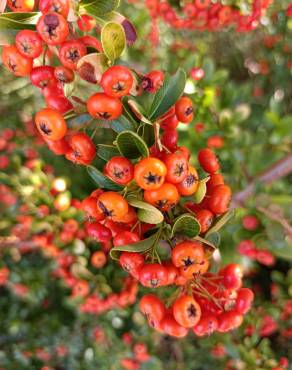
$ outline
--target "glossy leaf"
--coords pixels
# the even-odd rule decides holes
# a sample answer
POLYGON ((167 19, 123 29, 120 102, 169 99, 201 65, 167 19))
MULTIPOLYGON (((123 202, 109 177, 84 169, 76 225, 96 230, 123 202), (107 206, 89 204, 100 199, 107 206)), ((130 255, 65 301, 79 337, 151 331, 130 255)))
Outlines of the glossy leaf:
POLYGON ((158 209, 151 205, 143 201, 136 199, 129 199, 128 202, 130 205, 138 209, 137 213, 140 221, 151 224, 157 224, 161 223, 164 219, 163 215, 158 209))
POLYGON ((96 17, 100 17, 104 16, 118 8, 120 1, 118 0, 82 0, 80 3, 80 9, 86 10, 87 13, 91 15, 96 17))
POLYGON ((90 121, 91 123, 92 118, 89 114, 85 113, 85 114, 78 115, 78 116, 68 120, 67 123, 68 127, 72 129, 80 129, 81 127, 85 127, 90 121))
POLYGON ((209 177, 206 178, 199 181, 199 185, 197 190, 193 197, 193 201, 197 204, 201 202, 204 198, 206 194, 207 190, 206 183, 208 182, 209 178, 209 177))
POLYGON ((141 136, 146 143, 147 143, 148 147, 150 147, 154 144, 155 140, 155 136, 154 129, 153 125, 143 124, 145 125, 140 125, 137 132, 139 136, 141 136))
POLYGON ((151 121, 148 120, 145 116, 145 111, 141 104, 139 104, 136 100, 132 99, 127 99, 127 103, 129 107, 134 114, 137 119, 138 117, 138 120, 148 124, 152 125, 151 121))
POLYGON ((174 222, 171 232, 171 237, 172 237, 176 234, 181 234, 188 237, 192 238, 197 236, 200 232, 200 225, 193 215, 186 213, 187 214, 180 215, 174 222))
POLYGON ((124 131, 135 131, 136 129, 136 125, 133 121, 129 119, 123 114, 118 119, 110 121, 110 128, 112 128, 115 132, 120 133, 124 131))
POLYGON ((18 12, 8 12, 6 13, 0 14, 0 29, 10 29, 14 30, 29 29, 35 29, 35 26, 41 14, 42 13, 34 12, 24 13, 18 12))
POLYGON ((130 159, 135 159, 141 156, 145 157, 149 156, 149 151, 147 145, 142 138, 139 137, 139 135, 131 131, 124 131, 119 134, 116 139, 116 144, 121 154, 126 157, 130 159))
MULTIPOLYGON (((210 240, 205 238, 199 237, 201 236, 197 236, 194 238, 202 243, 207 245, 214 249, 217 249, 217 245, 216 245, 218 242, 218 238, 216 242, 216 238, 214 235, 211 239, 210 237, 210 240)), ((218 233, 219 237, 220 238, 220 236, 218 233)), ((219 240, 220 243, 220 239, 219 240)))
POLYGON ((111 158, 115 156, 119 156, 120 154, 118 150, 115 146, 110 145, 98 144, 97 149, 97 154, 100 158, 105 160, 106 161, 110 160, 111 158))
POLYGON ((159 117, 169 110, 173 106, 183 93, 184 91, 186 80, 186 74, 183 69, 179 68, 176 73, 176 74, 172 76, 166 75, 164 81, 163 85, 158 91, 155 95, 149 112, 149 119, 155 119, 159 117))
POLYGON ((107 177, 100 171, 94 167, 92 166, 87 166, 87 170, 90 176, 94 181, 99 188, 115 191, 119 191, 123 190, 123 187, 115 183, 107 177))
POLYGON ((112 259, 117 260, 118 260, 121 252, 134 252, 143 253, 151 249, 154 244, 157 237, 157 233, 155 233, 148 238, 137 242, 135 243, 124 245, 112 248, 110 251, 110 255, 112 259))
POLYGON ((105 54, 111 62, 113 62, 120 57, 124 50, 126 45, 126 37, 125 32, 122 26, 118 23, 112 22, 107 22, 101 31, 101 40, 103 48, 105 54))
POLYGON ((208 231, 206 235, 207 238, 210 234, 211 234, 220 230, 235 214, 235 209, 231 210, 226 213, 218 218, 215 223, 208 231))
POLYGON ((217 249, 219 247, 221 239, 221 237, 219 233, 215 231, 216 232, 213 232, 205 236, 205 238, 208 242, 212 243, 217 249))

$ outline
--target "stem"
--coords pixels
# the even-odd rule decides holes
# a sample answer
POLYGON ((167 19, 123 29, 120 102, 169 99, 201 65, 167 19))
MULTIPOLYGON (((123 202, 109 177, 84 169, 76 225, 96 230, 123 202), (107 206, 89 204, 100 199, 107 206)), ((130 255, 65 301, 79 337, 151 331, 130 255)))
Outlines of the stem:
POLYGON ((159 133, 160 127, 158 123, 156 121, 154 124, 153 122, 155 137, 155 143, 157 144, 159 151, 162 151, 162 145, 159 137, 159 133))
POLYGON ((251 197, 253 194, 257 183, 270 184, 292 173, 292 152, 274 164, 259 175, 252 181, 247 185, 245 189, 235 194, 232 201, 231 208, 235 208, 239 206, 243 206, 249 197, 251 197))
POLYGON ((268 218, 273 221, 277 222, 282 225, 283 228, 288 236, 292 239, 292 227, 286 219, 282 217, 278 214, 276 214, 268 209, 259 206, 255 208, 262 213, 268 218))
POLYGON ((161 225, 158 231, 157 230, 157 235, 153 244, 151 251, 151 261, 153 264, 154 258, 155 260, 156 258, 161 265, 161 261, 158 253, 156 249, 157 246, 159 242, 162 231, 162 227, 161 225))
POLYGON ((91 136, 91 140, 93 140, 95 136, 98 129, 98 127, 96 127, 91 136))

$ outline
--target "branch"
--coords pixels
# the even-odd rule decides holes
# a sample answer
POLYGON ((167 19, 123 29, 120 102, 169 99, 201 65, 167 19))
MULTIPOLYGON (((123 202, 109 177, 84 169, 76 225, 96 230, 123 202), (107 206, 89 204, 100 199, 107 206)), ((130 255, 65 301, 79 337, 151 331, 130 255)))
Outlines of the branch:
POLYGON ((287 235, 291 240, 292 238, 292 227, 286 219, 278 214, 271 211, 269 209, 258 206, 259 207, 256 207, 257 210, 262 213, 268 218, 273 221, 277 222, 277 223, 281 224, 287 235))
POLYGON ((232 201, 231 208, 235 208, 244 205, 248 198, 253 195, 255 188, 256 184, 261 183, 266 184, 270 184, 292 173, 292 152, 286 156, 267 169, 248 184, 244 190, 239 192, 234 195, 232 201))

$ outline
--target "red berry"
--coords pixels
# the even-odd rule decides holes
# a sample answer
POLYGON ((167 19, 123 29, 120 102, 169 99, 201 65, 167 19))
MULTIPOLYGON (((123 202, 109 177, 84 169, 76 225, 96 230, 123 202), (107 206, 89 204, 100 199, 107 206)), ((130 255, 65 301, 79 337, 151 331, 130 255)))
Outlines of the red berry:
POLYGON ((166 268, 161 265, 157 263, 153 263, 151 264, 147 264, 142 267, 139 274, 139 280, 142 285, 147 287, 156 288, 167 283, 168 275, 166 268))
POLYGON ((224 312, 218 316, 218 332, 223 333, 225 333, 231 330, 233 330, 237 328, 241 325, 243 320, 243 316, 235 311, 226 311, 228 312, 224 312))
POLYGON ((111 230, 106 227, 98 222, 92 222, 94 223, 89 223, 86 228, 87 234, 91 237, 95 239, 100 242, 106 242, 110 240, 111 240, 112 236, 111 230))
POLYGON ((135 243, 139 241, 140 240, 139 236, 135 233, 128 231, 122 231, 115 236, 113 240, 113 245, 116 246, 124 245, 129 244, 135 243))
POLYGON ((77 23, 79 29, 84 32, 88 32, 92 30, 96 25, 96 20, 92 17, 86 14, 83 14, 78 18, 77 23))
POLYGON ((178 120, 183 123, 188 123, 192 121, 193 117, 193 105, 191 99, 185 96, 179 99, 175 105, 175 112, 178 120))
POLYGON ((241 266, 237 264, 229 264, 219 271, 219 274, 222 278, 222 284, 228 289, 232 289, 236 290, 240 288, 242 283, 243 271, 241 266))
POLYGON ((253 231, 257 229, 259 225, 259 221, 257 217, 252 215, 247 215, 243 217, 242 222, 243 227, 247 230, 253 231))
POLYGON ((18 32, 16 36, 15 43, 18 50, 23 56, 34 59, 38 57, 42 52, 42 44, 43 44, 42 40, 38 34, 37 32, 30 30, 23 30, 19 32, 18 32))
POLYGON ((246 314, 249 310, 250 309, 254 298, 254 294, 253 293, 250 289, 246 288, 242 288, 238 290, 237 295, 237 296, 234 308, 238 313, 242 314, 246 314))
POLYGON ((208 173, 212 174, 219 170, 220 166, 218 162, 218 160, 215 154, 210 149, 206 148, 205 149, 201 149, 198 154, 198 159, 202 168, 208 173))
POLYGON ((219 185, 211 189, 210 193, 210 197, 208 202, 208 206, 211 211, 215 214, 220 214, 225 213, 228 209, 232 194, 230 187, 226 185, 219 185))
POLYGON ((200 321, 197 323, 193 329, 194 333, 198 336, 202 336, 209 335, 216 331, 218 327, 218 321, 215 315, 210 314, 206 314, 206 315, 201 317, 200 321))
POLYGON ((115 97, 121 97, 129 94, 133 84, 134 80, 131 71, 127 68, 123 66, 112 66, 105 71, 102 76, 100 83, 104 91, 108 96, 115 97))

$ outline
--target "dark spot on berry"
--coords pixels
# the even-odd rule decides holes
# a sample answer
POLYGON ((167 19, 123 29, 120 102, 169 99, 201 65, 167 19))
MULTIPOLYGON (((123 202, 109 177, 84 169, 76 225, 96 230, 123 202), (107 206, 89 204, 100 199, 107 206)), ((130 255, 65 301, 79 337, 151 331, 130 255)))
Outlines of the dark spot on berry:
POLYGON ((192 303, 187 309, 188 317, 196 317, 196 309, 194 305, 192 303))
POLYGON ((192 114, 193 113, 193 109, 192 106, 189 106, 185 111, 185 115, 188 116, 192 114))
POLYGON ((97 114, 98 118, 107 120, 108 119, 112 116, 107 112, 98 112, 97 114))
POLYGON ((164 200, 160 200, 156 202, 156 206, 161 209, 167 205, 168 202, 165 198, 164 200))
POLYGON ((113 173, 114 177, 116 177, 118 179, 122 179, 124 176, 124 171, 119 170, 116 168, 114 168, 113 173))
POLYGON ((112 90, 116 92, 120 92, 125 90, 125 83, 123 82, 118 82, 118 83, 112 86, 112 90))
POLYGON ((79 158, 79 160, 82 156, 80 152, 79 152, 75 149, 73 153, 73 154, 75 158, 79 158))
POLYGON ((56 30, 59 25, 59 21, 58 17, 54 14, 46 14, 44 18, 44 23, 47 27, 46 28, 46 33, 47 31, 50 37, 51 38, 56 36, 54 31, 56 30))
POLYGON ((174 175, 178 177, 180 177, 184 171, 185 170, 184 168, 184 164, 182 163, 180 163, 176 165, 175 168, 174 175))
POLYGON ((52 130, 45 124, 47 123, 42 122, 39 126, 42 132, 46 135, 50 135, 52 132, 52 130))
POLYGON ((159 281, 158 279, 152 279, 148 282, 150 282, 150 284, 152 287, 156 287, 158 285, 159 281))
POLYGON ((194 264, 194 262, 188 255, 187 259, 184 259, 182 260, 185 266, 186 267, 190 266, 194 264))
POLYGON ((106 218, 107 217, 112 217, 113 215, 113 210, 108 210, 103 203, 99 201, 98 203, 99 207, 106 218))
POLYGON ((61 10, 62 9, 59 3, 57 2, 53 2, 52 6, 52 10, 57 13, 59 13, 61 10))
POLYGON ((197 180, 195 176, 193 174, 189 174, 185 179, 184 182, 187 187, 191 187, 197 180))
POLYGON ((144 178, 147 184, 156 184, 160 182, 161 180, 161 176, 155 175, 157 174, 152 174, 150 171, 148 174, 144 176, 144 178))
POLYGON ((9 57, 8 64, 9 68, 14 72, 16 72, 17 68, 17 64, 15 64, 9 57))
POLYGON ((152 80, 148 77, 144 76, 142 79, 142 88, 147 91, 151 91, 152 90, 154 86, 152 80))
POLYGON ((71 50, 70 48, 66 54, 66 59, 67 59, 75 63, 76 62, 80 59, 80 55, 78 50, 73 48, 71 48, 71 50))

